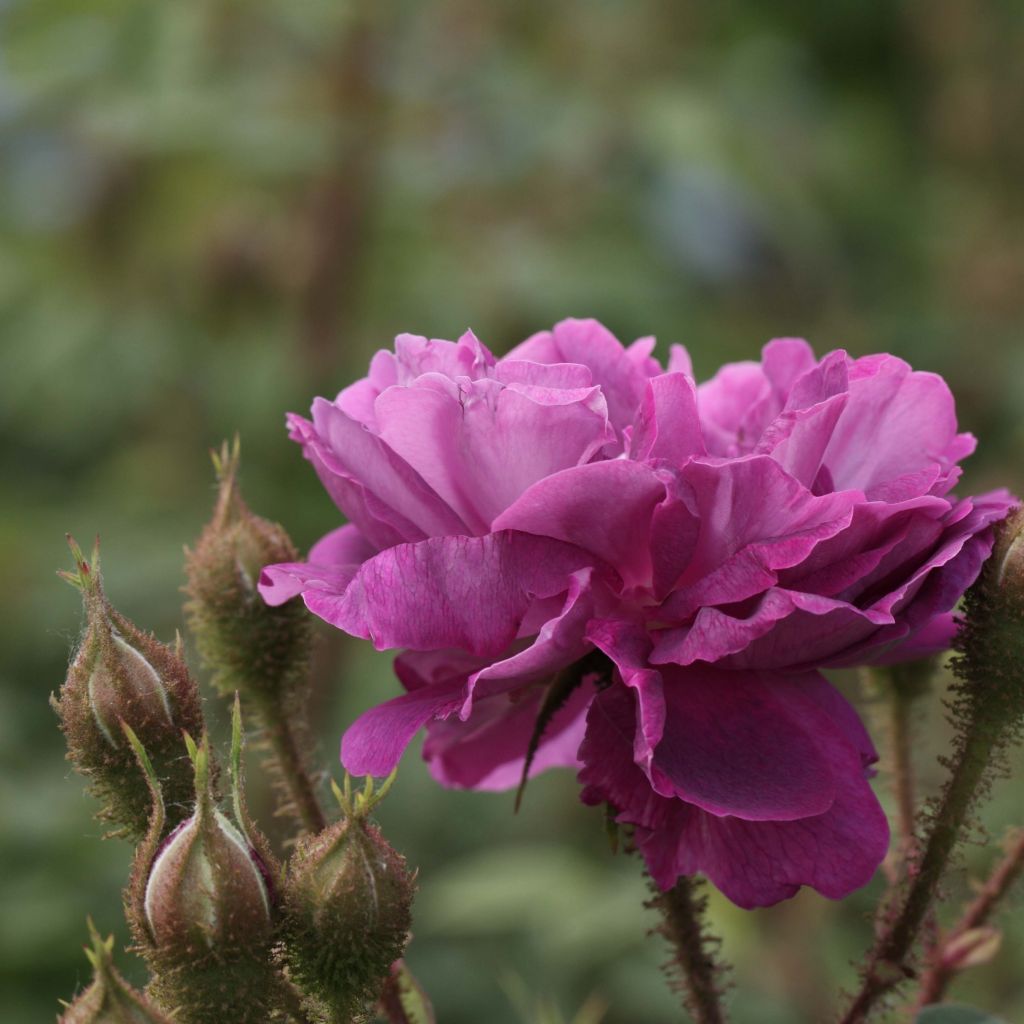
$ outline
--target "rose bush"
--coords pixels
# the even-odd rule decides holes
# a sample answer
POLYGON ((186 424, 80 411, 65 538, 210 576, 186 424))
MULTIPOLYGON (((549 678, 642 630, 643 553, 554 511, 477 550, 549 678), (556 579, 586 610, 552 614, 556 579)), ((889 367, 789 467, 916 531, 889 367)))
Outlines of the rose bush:
POLYGON ((947 647, 953 631, 951 610, 991 550, 990 525, 1005 515, 1014 500, 1004 491, 959 500, 950 494, 974 439, 958 432, 953 399, 942 379, 886 354, 855 359, 838 350, 818 360, 804 341, 780 338, 765 347, 761 362, 730 364, 698 388, 685 350, 673 345, 666 370, 652 357, 653 338, 624 347, 596 321, 566 320, 497 359, 469 332, 456 343, 403 335, 373 359, 368 377, 313 406, 312 419, 289 416, 292 434, 349 522, 315 544, 308 561, 264 568, 260 591, 272 605, 300 595, 314 614, 381 649, 402 649, 395 666, 406 693, 368 711, 345 733, 341 759, 352 774, 386 775, 420 727, 428 726, 424 754, 436 779, 449 786, 499 790, 517 784, 548 684, 556 673, 579 664, 580 683, 544 730, 530 773, 557 765, 578 768, 585 802, 612 804, 619 821, 631 824, 654 881, 668 889, 679 875, 701 871, 742 907, 771 904, 806 884, 837 898, 868 881, 888 847, 887 823, 867 780, 876 751, 852 708, 818 671, 822 668, 914 657, 947 647))

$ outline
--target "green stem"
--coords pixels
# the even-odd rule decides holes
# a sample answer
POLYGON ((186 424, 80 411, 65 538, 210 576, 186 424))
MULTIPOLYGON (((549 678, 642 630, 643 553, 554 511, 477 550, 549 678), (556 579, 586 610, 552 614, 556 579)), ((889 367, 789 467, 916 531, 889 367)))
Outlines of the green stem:
POLYGON ((993 740, 992 728, 979 728, 979 714, 967 732, 948 787, 937 812, 920 863, 901 906, 892 920, 880 933, 869 959, 862 984, 841 1024, 858 1024, 866 1020, 878 1002, 910 976, 907 960, 916 942, 920 928, 934 900, 942 877, 990 762, 993 740))
POLYGON ((722 969, 716 962, 709 948, 716 940, 705 933, 702 919, 708 898, 699 892, 699 882, 685 876, 680 878, 672 889, 657 895, 650 905, 661 912, 664 920, 658 930, 667 939, 673 950, 673 965, 679 968, 687 993, 686 1005, 698 1024, 725 1024, 727 1019, 720 1003, 720 994, 717 982, 722 969))
POLYGON ((264 700, 257 702, 256 708, 264 733, 265 740, 273 755, 274 765, 279 773, 281 783, 290 800, 290 808, 306 830, 314 834, 319 833, 327 825, 327 819, 316 793, 316 789, 297 741, 294 722, 277 701, 264 700))

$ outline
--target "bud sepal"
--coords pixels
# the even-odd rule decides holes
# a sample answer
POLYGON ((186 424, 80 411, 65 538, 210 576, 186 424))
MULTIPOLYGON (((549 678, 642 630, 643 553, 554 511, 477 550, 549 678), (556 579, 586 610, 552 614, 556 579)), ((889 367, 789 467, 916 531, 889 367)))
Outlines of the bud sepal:
POLYGON ((65 1004, 65 1009, 57 1024, 173 1024, 172 1020, 142 993, 135 990, 113 966, 113 935, 103 940, 90 919, 88 925, 92 946, 84 950, 93 968, 93 982, 69 1004, 65 1004))

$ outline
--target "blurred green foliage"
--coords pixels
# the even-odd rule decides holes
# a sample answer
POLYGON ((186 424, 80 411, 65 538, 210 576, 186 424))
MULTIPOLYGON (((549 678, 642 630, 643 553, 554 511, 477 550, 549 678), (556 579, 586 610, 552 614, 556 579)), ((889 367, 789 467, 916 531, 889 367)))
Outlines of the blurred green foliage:
MULTIPOLYGON (((380 2, 231 0, 150 4, 129 0, 6 0, 0 6, 0 459, 5 482, 0 547, 6 573, 0 620, 0 976, 5 1024, 45 1021, 85 977, 84 916, 126 938, 117 903, 131 851, 100 836, 78 778, 70 775, 46 696, 59 686, 80 619, 76 596, 52 574, 67 563, 62 534, 103 534, 108 591, 119 608, 166 640, 180 623, 181 546, 195 538, 213 500, 206 448, 240 430, 246 493, 256 511, 285 523, 302 547, 338 522, 335 511, 282 429, 283 414, 360 376, 370 354, 402 330, 452 338, 469 325, 497 351, 566 315, 597 315, 624 339, 651 333, 690 345, 700 377, 727 359, 751 357, 771 335, 805 335, 820 349, 889 350, 948 377, 959 397, 962 423, 982 438, 964 486, 1024 485, 1024 261, 1023 6, 1008 0, 730 4, 630 0, 380 2)), ((579 805, 569 773, 535 782, 517 818, 507 797, 439 791, 412 752, 380 817, 389 836, 422 870, 412 962, 447 1024, 569 1020, 654 1024, 679 1019, 661 979, 637 862, 609 855, 600 820, 579 805)), ((836 907, 808 892, 770 911, 743 913, 715 898, 712 907, 738 985, 728 999, 740 1023, 820 1022, 868 938, 876 886, 836 907)), ((394 689, 387 658, 325 632, 319 662, 323 763, 333 765, 338 735, 357 712, 394 689)), ((958 983, 953 994, 1012 1020, 1024 1018, 1024 925, 1012 914, 1001 956, 958 983)), ((936 695, 918 732, 922 785, 935 788, 945 731, 936 695)), ((999 786, 985 819, 993 835, 1022 818, 1019 774, 999 786)), ((949 913, 968 890, 963 871, 949 885, 949 913)), ((994 849, 971 847, 970 871, 984 871, 994 849)))

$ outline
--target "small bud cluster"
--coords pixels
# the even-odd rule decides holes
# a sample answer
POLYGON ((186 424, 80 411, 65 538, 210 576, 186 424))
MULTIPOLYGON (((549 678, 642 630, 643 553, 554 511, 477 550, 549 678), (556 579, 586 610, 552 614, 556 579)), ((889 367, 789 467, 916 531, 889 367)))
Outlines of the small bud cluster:
POLYGON ((338 793, 344 818, 328 826, 307 770, 299 707, 306 683, 310 624, 298 602, 271 609, 256 596, 255 582, 264 564, 296 556, 285 532, 250 513, 237 491, 238 445, 215 458, 221 484, 216 513, 189 559, 189 618, 218 689, 236 691, 230 758, 231 812, 224 809, 198 692, 179 649, 166 647, 112 608, 102 588, 97 552, 88 560, 72 540, 75 571, 61 574, 83 593, 87 627, 55 706, 68 742, 69 757, 103 802, 102 814, 136 842, 132 874, 125 892, 125 912, 136 946, 152 973, 145 995, 134 991, 111 966, 112 941, 93 936, 95 980, 63 1013, 63 1024, 261 1024, 276 1020, 302 1023, 364 1020, 385 989, 415 1008, 429 1005, 399 961, 408 937, 414 877, 367 816, 391 784, 352 795, 349 779, 338 793), (247 810, 242 781, 241 692, 254 712, 280 779, 288 777, 306 834, 283 869, 247 810))

